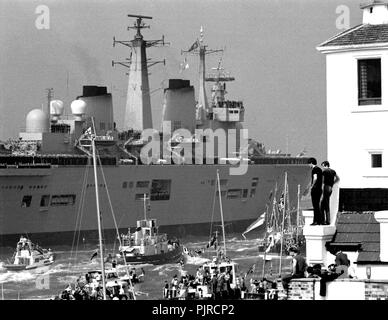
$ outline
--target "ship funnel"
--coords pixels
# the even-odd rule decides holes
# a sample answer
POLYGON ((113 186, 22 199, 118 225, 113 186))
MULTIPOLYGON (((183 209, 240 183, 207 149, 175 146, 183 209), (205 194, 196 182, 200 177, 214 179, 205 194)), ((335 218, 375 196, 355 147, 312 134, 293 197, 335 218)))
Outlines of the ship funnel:
POLYGON ((64 108, 63 102, 60 100, 53 100, 51 101, 50 102, 50 110, 51 118, 52 122, 57 122, 61 115, 63 114, 64 108))
POLYGON ((86 105, 85 101, 81 100, 75 100, 71 103, 71 107, 72 113, 75 117, 75 121, 81 121, 83 120, 82 117, 86 110, 86 105))

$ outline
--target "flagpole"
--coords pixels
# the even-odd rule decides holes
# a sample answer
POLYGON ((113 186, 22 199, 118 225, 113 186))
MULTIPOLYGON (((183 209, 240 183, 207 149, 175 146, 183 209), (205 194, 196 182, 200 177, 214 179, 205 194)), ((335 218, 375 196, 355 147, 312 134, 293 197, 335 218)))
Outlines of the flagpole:
POLYGON ((284 200, 283 215, 282 220, 281 239, 281 245, 280 252, 279 271, 279 275, 281 275, 282 259, 283 249, 284 231, 285 212, 286 210, 286 203, 285 199, 287 191, 287 172, 285 172, 285 176, 284 193, 284 200))

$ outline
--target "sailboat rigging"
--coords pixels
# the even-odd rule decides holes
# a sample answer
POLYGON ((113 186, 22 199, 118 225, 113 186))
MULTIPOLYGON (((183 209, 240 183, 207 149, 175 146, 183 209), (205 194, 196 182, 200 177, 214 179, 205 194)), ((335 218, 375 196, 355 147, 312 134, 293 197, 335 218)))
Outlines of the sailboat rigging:
POLYGON ((98 225, 99 243, 100 259, 102 276, 103 298, 105 301, 106 299, 106 288, 105 271, 103 249, 102 238, 101 219, 101 215, 99 203, 98 179, 97 174, 97 163, 96 156, 95 139, 96 135, 95 134, 94 121, 92 121, 93 125, 94 133, 91 137, 92 143, 93 165, 94 172, 96 200, 97 218, 98 225))

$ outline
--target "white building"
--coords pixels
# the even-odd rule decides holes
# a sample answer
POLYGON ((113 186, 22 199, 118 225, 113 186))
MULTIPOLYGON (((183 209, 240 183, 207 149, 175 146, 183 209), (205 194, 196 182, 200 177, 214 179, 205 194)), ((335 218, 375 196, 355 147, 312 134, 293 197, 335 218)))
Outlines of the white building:
POLYGON ((332 167, 336 170, 341 179, 340 188, 340 210, 388 210, 388 1, 375 0, 361 6, 363 13, 363 23, 338 34, 318 46, 317 50, 326 55, 327 93, 327 108, 328 158, 332 167))
MULTIPOLYGON (((327 89, 327 111, 328 159, 340 177, 340 183, 333 190, 330 207, 331 215, 331 226, 311 226, 313 211, 304 211, 305 220, 304 235, 306 239, 306 254, 309 264, 320 263, 326 266, 334 262, 334 253, 340 250, 347 253, 356 278, 363 281, 382 281, 388 289, 388 108, 388 1, 375 0, 362 5, 363 15, 363 23, 339 34, 320 44, 317 49, 326 55, 327 89)), ((358 284, 364 289, 364 284, 358 284)))

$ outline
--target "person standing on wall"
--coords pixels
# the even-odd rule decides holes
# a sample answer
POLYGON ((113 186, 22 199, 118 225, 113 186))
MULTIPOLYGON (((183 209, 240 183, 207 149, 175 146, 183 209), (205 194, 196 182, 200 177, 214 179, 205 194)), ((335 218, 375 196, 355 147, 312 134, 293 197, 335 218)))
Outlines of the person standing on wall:
POLYGON ((323 168, 322 174, 323 180, 323 194, 321 202, 321 206, 322 216, 324 220, 323 224, 328 225, 330 224, 330 197, 332 193, 332 191, 333 185, 339 181, 339 178, 334 170, 330 168, 330 164, 328 161, 324 161, 320 164, 323 168))
POLYGON ((314 158, 309 158, 308 163, 312 169, 311 176, 311 196, 314 213, 313 223, 310 225, 321 225, 324 223, 324 219, 322 215, 322 213, 320 209, 320 201, 322 193, 322 170, 317 165, 317 160, 314 158))

